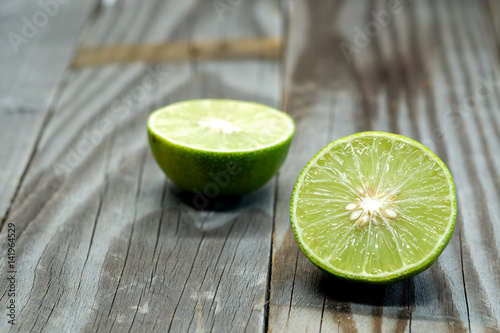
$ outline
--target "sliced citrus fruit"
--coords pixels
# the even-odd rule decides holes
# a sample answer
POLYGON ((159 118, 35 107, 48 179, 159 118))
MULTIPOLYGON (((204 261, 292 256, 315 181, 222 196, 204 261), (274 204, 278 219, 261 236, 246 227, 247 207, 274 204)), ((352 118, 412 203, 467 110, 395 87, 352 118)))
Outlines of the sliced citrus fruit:
POLYGON ((149 142, 154 156, 159 165, 170 179, 181 188, 200 194, 209 199, 219 195, 241 195, 257 189, 270 180, 283 163, 287 155, 295 129, 293 119, 285 113, 273 108, 258 103, 218 99, 184 101, 172 104, 153 112, 148 119, 149 142))
POLYGON ((300 248, 309 259, 320 268, 343 279, 372 283, 388 284, 413 276, 426 269, 436 260, 450 241, 456 218, 456 198, 453 180, 445 164, 433 153, 420 143, 402 136, 383 132, 363 132, 334 141, 324 148, 310 160, 297 178, 291 199, 290 214, 292 228, 300 248))

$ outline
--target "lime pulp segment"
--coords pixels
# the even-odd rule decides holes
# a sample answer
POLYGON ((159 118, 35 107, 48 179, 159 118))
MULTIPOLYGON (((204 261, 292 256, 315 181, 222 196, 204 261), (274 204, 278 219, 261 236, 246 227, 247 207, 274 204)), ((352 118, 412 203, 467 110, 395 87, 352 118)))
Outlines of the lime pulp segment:
POLYGON ((223 152, 228 151, 249 151, 272 146, 289 138, 294 132, 293 120, 286 114, 261 104, 228 100, 191 100, 191 101, 176 103, 159 110, 151 115, 149 123, 156 133, 174 144, 197 149, 223 152))
POLYGON ((449 241, 453 230, 456 216, 456 203, 454 186, 450 173, 442 161, 424 146, 410 139, 397 135, 379 132, 364 132, 335 141, 319 152, 307 165, 298 177, 292 196, 290 212, 292 227, 298 242, 305 254, 318 266, 342 278, 379 283, 389 283, 414 275, 430 266, 437 258, 449 241))

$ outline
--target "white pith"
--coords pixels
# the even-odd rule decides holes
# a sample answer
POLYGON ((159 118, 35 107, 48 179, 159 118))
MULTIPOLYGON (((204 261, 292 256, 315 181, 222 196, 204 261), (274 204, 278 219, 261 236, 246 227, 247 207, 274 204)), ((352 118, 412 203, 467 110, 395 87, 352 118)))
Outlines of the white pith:
POLYGON ((224 134, 229 134, 236 133, 241 131, 241 128, 226 120, 222 119, 213 118, 211 119, 203 120, 198 122, 198 124, 202 127, 208 128, 224 134))
POLYGON ((370 223, 379 223, 391 221, 397 217, 397 208, 395 202, 397 195, 397 193, 387 190, 380 194, 369 185, 359 189, 357 191, 358 198, 354 201, 346 205, 345 209, 351 212, 349 218, 351 221, 355 221, 356 226, 360 228, 369 224, 370 223))

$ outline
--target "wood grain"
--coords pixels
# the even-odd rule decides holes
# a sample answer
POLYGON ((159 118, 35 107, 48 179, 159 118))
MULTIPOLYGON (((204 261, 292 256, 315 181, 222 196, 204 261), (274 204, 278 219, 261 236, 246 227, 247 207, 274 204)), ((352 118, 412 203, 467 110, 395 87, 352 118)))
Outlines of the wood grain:
POLYGON ((23 0, 12 2, 0 2, 0 30, 2 34, 0 41, 0 71, 4 79, 0 80, 0 152, 0 226, 5 218, 10 204, 26 169, 37 142, 39 134, 50 111, 53 99, 57 96, 59 86, 63 85, 64 73, 74 51, 76 40, 82 24, 88 16, 92 0, 73 1, 63 5, 57 5, 51 9, 52 15, 48 15, 37 2, 23 0))
POLYGON ((461 3, 400 2, 400 8, 371 36, 365 35, 364 44, 355 28, 366 29, 366 24, 375 20, 372 13, 388 12, 389 3, 384 1, 313 4, 306 1, 293 1, 290 9, 288 38, 285 56, 287 79, 284 92, 286 109, 298 120, 298 138, 292 148, 291 160, 280 173, 278 184, 271 292, 269 328, 272 332, 291 331, 353 331, 480 331, 498 328, 497 302, 489 296, 498 294, 496 276, 486 261, 497 262, 498 253, 496 224, 490 216, 496 216, 498 168, 494 152, 497 147, 498 113, 490 110, 498 101, 498 89, 492 89, 477 103, 474 111, 467 114, 468 118, 455 125, 456 115, 446 111, 458 109, 468 96, 473 96, 482 79, 492 79, 496 88, 496 76, 486 75, 497 72, 496 51, 491 47, 487 16, 482 5, 465 1, 461 3), (301 168, 316 151, 334 139, 363 130, 380 130, 403 134, 422 142, 432 149, 449 165, 457 186, 460 215, 452 241, 438 261, 427 271, 405 282, 387 287, 363 287, 336 280, 321 273, 299 251, 289 227, 288 208, 292 185, 301 168), (358 47, 348 58, 340 47, 344 42, 358 47), (303 156, 303 151, 311 151, 310 156, 303 156), (480 26, 471 22, 483 22, 480 26))
MULTIPOLYGON (((273 215, 274 181, 245 198, 212 201, 206 210, 195 210, 193 196, 180 191, 167 181, 149 152, 145 125, 148 114, 159 106, 184 99, 215 97, 253 100, 277 106, 280 91, 279 64, 275 61, 245 60, 236 62, 190 62, 158 66, 154 64, 116 65, 72 71, 57 103, 53 115, 44 128, 35 154, 13 205, 7 222, 16 224, 18 259, 18 325, 12 328, 4 321, 0 321, 0 331, 148 331, 238 331, 259 332, 264 330, 273 215)), ((160 42, 164 39, 221 38, 242 38, 247 33, 272 37, 278 24, 268 25, 279 18, 274 3, 266 2, 242 4, 221 21, 209 2, 150 1, 128 7, 119 2, 115 8, 102 8, 91 27, 86 27, 83 45, 100 45, 143 41, 160 42), (214 13, 193 29, 185 20, 199 12, 214 13), (169 10, 179 13, 176 26, 159 14, 169 10), (248 20, 247 12, 257 11, 256 6, 270 14, 248 20)), ((5 258, 1 257, 0 270, 5 271, 5 258)), ((6 300, 5 287, 2 283, 2 303, 6 300)))
MULTIPOLYGON (((423 332, 500 332, 500 276, 496 270, 500 263, 500 154, 500 90, 497 5, 491 1, 385 1, 200 1, 121 0, 113 2, 70 1, 15 55, 7 38, 0 39, 0 188, 0 217, 17 226, 17 326, 0 319, 0 332, 60 331, 67 332, 423 332), (457 188, 459 214, 453 239, 437 262, 428 270, 411 279, 389 286, 363 286, 340 281, 319 270, 300 252, 289 225, 289 199, 297 175, 310 158, 330 141, 364 130, 392 131, 415 139, 429 147, 448 164, 457 188), (202 209, 194 208, 199 198, 176 188, 157 167, 147 145, 145 123, 150 112, 161 106, 180 100, 205 97, 250 100, 282 108, 293 116, 298 127, 289 156, 278 176, 257 192, 241 198, 217 198, 202 209), (279 59, 261 59, 260 55, 277 54, 277 43, 252 45, 253 58, 215 59, 188 56, 188 46, 229 40, 283 41, 283 51, 279 59), (153 46, 145 55, 135 49, 137 45, 181 46, 181 61, 166 61, 153 46), (71 62, 83 65, 75 49, 110 53, 101 60, 92 55, 84 67, 70 67, 71 62), (346 44, 357 47, 346 53, 346 44)), ((39 9, 37 2, 0 3, 0 32, 20 31, 24 16, 30 19, 39 9)), ((6 285, 0 282, 0 304, 7 302, 6 285)), ((3 280, 7 265, 5 256, 0 256, 0 276, 3 280)), ((0 232, 0 249, 6 249, 6 228, 0 232)), ((219 57, 221 50, 209 44, 212 55, 219 57)))

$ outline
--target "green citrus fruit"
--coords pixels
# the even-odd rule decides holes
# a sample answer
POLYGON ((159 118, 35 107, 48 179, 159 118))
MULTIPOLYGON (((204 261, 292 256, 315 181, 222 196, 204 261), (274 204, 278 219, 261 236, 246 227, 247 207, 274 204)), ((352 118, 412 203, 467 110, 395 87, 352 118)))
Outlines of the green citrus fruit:
POLYGON ((363 132, 337 140, 329 144, 311 159, 299 175, 292 194, 290 209, 291 226, 300 248, 309 259, 320 268, 338 277, 353 281, 384 284, 396 282, 415 275, 426 269, 437 259, 451 239, 455 224, 457 210, 454 184, 450 173, 444 163, 433 153, 421 144, 403 136, 381 132, 363 132))
POLYGON ((287 155, 295 129, 293 119, 283 112, 261 104, 232 100, 207 99, 185 101, 172 104, 153 112, 148 119, 149 142, 154 156, 159 165, 169 178, 181 188, 199 194, 203 194, 204 198, 212 198, 218 195, 241 195, 256 190, 270 180, 283 163, 287 155))

